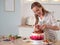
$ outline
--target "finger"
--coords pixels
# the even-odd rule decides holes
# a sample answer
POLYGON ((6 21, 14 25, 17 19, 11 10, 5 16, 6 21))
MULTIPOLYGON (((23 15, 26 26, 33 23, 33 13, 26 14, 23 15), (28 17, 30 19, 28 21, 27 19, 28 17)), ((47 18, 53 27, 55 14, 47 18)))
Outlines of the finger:
POLYGON ((42 29, 43 31, 45 28, 45 26, 43 26, 42 29))
POLYGON ((40 25, 37 25, 34 27, 39 29, 40 25))
POLYGON ((39 29, 35 28, 34 31, 39 31, 39 29))

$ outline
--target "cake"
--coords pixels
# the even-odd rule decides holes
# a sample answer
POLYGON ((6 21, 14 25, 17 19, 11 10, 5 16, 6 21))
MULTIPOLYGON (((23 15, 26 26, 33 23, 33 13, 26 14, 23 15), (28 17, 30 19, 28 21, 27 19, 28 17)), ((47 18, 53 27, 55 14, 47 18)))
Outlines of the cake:
POLYGON ((31 41, 32 43, 30 44, 36 44, 43 45, 44 35, 44 33, 41 33, 37 32, 39 33, 33 32, 30 36, 31 41))

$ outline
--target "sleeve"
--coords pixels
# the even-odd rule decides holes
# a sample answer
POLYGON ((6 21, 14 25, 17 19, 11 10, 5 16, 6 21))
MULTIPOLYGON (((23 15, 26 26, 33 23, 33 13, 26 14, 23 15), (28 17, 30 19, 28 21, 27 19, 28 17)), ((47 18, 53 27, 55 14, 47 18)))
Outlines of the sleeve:
POLYGON ((57 21, 54 16, 54 13, 51 13, 50 17, 51 15, 50 19, 51 17, 51 24, 54 26, 58 26, 57 21))

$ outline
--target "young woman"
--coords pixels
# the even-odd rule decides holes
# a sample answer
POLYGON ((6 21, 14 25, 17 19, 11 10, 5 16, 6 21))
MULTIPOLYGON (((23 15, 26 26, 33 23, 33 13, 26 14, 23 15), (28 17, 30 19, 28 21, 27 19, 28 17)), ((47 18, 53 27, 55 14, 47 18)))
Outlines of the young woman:
POLYGON ((35 23, 35 31, 41 31, 42 29, 45 33, 45 37, 47 40, 54 41, 56 40, 56 37, 55 30, 59 30, 59 26, 58 28, 57 23, 54 17, 52 12, 50 12, 45 9, 44 8, 39 2, 35 2, 33 4, 32 2, 31 8, 32 10, 35 14, 36 22, 35 23), (37 27, 39 29, 37 30, 36 29, 37 27))

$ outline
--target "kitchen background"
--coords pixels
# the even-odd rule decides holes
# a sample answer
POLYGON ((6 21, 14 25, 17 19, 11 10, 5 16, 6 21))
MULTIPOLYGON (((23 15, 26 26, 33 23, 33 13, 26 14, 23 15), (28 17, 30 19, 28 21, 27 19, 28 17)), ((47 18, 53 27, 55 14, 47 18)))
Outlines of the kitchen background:
MULTIPOLYGON (((28 0, 15 0, 15 11, 12 12, 12 11, 9 12, 9 11, 5 11, 5 0, 0 0, 0 35, 10 35, 10 34, 13 34, 13 35, 19 35, 19 30, 22 31, 19 29, 20 27, 19 26, 21 24, 21 19, 23 16, 31 16, 34 15, 30 8, 32 2, 34 1, 31 2, 31 0, 28 1, 28 0)), ((58 2, 54 2, 52 3, 52 0, 49 0, 49 2, 47 3, 46 2, 43 3, 43 2, 41 2, 43 6, 48 10, 52 12, 54 12, 54 16, 55 16, 56 20, 60 20, 60 2, 58 1, 58 2), (59 2, 59 3, 58 3, 59 2)), ((38 2, 40 2, 40 0, 37 0, 38 2)), ((60 32, 58 31, 58 34, 60 34, 60 32)), ((59 35, 59 38, 60 38, 60 35, 59 35)), ((36 1, 36 0, 35 0, 36 1)), ((29 29, 30 30, 30 29, 29 29)), ((29 31, 30 32, 30 31, 29 31)))

